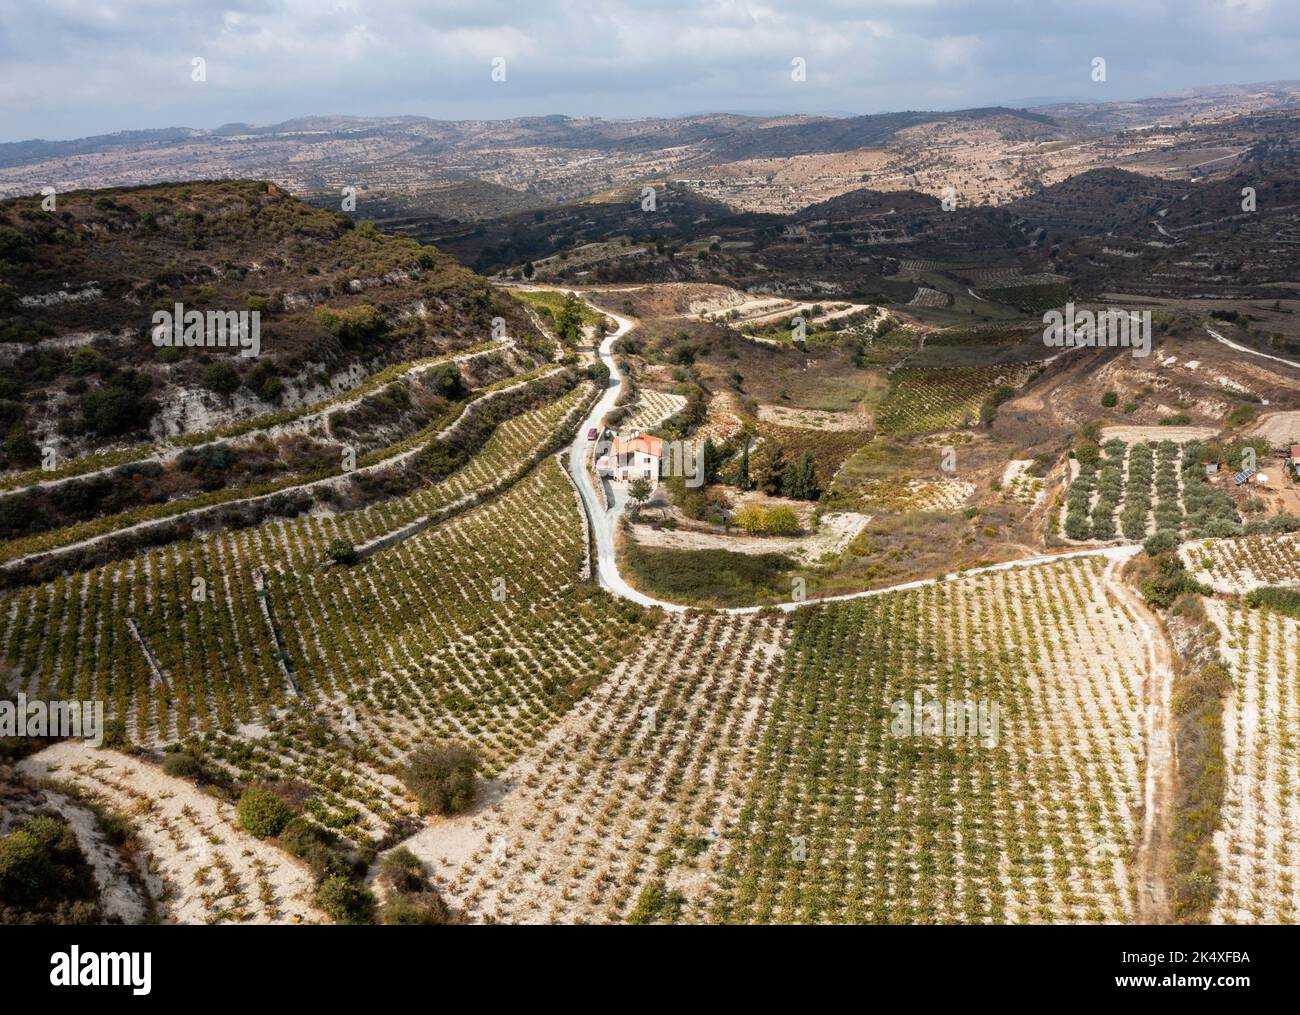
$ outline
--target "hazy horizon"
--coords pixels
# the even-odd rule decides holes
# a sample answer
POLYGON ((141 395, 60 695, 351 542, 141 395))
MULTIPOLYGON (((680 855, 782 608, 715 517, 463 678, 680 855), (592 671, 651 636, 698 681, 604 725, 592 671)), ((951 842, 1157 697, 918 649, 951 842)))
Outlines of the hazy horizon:
POLYGON ((211 128, 229 123, 270 124, 309 115, 424 116, 445 121, 552 115, 622 119, 687 116, 702 110, 815 115, 1016 105, 1049 97, 1103 102, 1124 101, 1198 87, 1294 78, 1300 10, 1268 0, 1198 0, 1185 4, 1100 0, 1084 9, 1065 2, 973 4, 959 0, 893 0, 864 7, 832 0, 756 3, 685 0, 648 10, 625 2, 596 5, 549 0, 523 10, 492 0, 477 3, 344 0, 325 10, 301 0, 248 0, 210 9, 201 5, 161 8, 149 0, 126 0, 85 9, 64 0, 0 1, 1 141, 56 140, 171 127, 211 128), (1106 81, 1092 81, 1092 60, 1106 59, 1106 81), (194 60, 204 60, 201 80, 195 80, 194 60))

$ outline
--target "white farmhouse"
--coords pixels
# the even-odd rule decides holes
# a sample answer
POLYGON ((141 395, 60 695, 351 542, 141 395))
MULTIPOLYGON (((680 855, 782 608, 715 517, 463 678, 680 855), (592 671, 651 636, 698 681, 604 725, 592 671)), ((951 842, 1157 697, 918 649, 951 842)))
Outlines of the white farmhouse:
POLYGON ((615 437, 608 454, 601 457, 597 463, 597 474, 622 482, 628 482, 640 478, 647 478, 653 486, 657 486, 662 458, 662 442, 660 438, 634 434, 629 438, 615 437))

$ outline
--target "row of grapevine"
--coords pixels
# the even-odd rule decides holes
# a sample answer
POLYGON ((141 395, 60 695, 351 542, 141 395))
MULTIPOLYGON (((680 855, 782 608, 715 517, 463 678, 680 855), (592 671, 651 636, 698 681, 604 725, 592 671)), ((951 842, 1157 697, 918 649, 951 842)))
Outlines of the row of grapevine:
POLYGON ((707 918, 708 886, 726 847, 721 835, 739 812, 788 638, 784 620, 714 615, 673 617, 571 713, 545 742, 503 773, 510 791, 476 818, 437 823, 405 844, 433 866, 441 894, 475 921, 540 922, 702 921, 707 918))
POLYGON ((520 922, 974 922, 1123 921, 1132 918, 1136 888, 1127 870, 1143 782, 1142 649, 1134 617, 1107 596, 1105 563, 1089 559, 967 578, 937 586, 800 611, 789 617, 674 616, 541 742, 502 773, 508 792, 481 813, 428 827, 405 844, 435 868, 441 893, 473 920, 520 922), (993 744, 966 738, 893 735, 893 704, 921 692, 926 698, 995 701, 1001 709, 993 744))
POLYGON ((755 769, 755 781, 730 841, 711 918, 731 922, 870 922, 889 923, 1125 921, 1132 916, 1134 888, 1125 864, 1134 835, 1142 767, 1141 644, 1133 631, 1134 619, 1106 598, 1102 561, 1087 559, 1032 569, 1016 570, 796 613, 793 637, 755 769), (915 701, 917 694, 927 701, 985 701, 999 706, 1000 732, 992 747, 973 737, 893 735, 892 703, 915 701))
POLYGON ((1206 606, 1222 634, 1222 653, 1232 672, 1232 689, 1223 710, 1226 783, 1221 814, 1221 833, 1216 836, 1220 890, 1210 917, 1214 923, 1295 923, 1300 911, 1300 732, 1300 622, 1266 610, 1244 610, 1210 599, 1206 606))
POLYGON ((889 392, 877 412, 876 422, 883 433, 921 433, 972 425, 979 420, 983 401, 1000 385, 1019 386, 1035 367, 1022 364, 1006 366, 937 368, 901 368, 891 372, 889 392))
MULTIPOLYGON (((443 482, 356 513, 280 519, 259 527, 176 544, 41 585, 6 592, 0 599, 0 649, 20 688, 37 695, 104 699, 110 715, 127 720, 138 739, 167 739, 245 721, 288 703, 276 660, 277 650, 260 618, 252 572, 264 563, 271 567, 273 596, 285 575, 313 572, 333 538, 360 542, 493 480, 519 460, 526 461, 550 442, 555 425, 583 401, 580 389, 561 400, 503 423, 475 458, 443 482), (156 686, 144 655, 126 625, 131 618, 171 679, 167 690, 156 686)), ((556 534, 556 545, 564 545, 571 528, 578 553, 576 509, 570 487, 563 511, 565 532, 556 534)))
POLYGON ((1185 563, 1199 581, 1211 585, 1217 592, 1243 594, 1263 585, 1300 586, 1300 534, 1252 534, 1234 539, 1207 539, 1183 544, 1180 551, 1185 563))

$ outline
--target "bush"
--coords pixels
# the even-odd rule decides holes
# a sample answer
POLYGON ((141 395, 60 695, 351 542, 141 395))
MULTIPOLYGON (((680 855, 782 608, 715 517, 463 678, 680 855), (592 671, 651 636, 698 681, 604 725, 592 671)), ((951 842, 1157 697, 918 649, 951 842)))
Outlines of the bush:
POLYGON ((442 925, 449 922, 449 913, 445 904, 437 893, 429 891, 416 894, 400 894, 390 897, 379 912, 380 922, 387 925, 442 925))
POLYGON ((784 506, 778 506, 766 511, 765 528, 767 532, 776 535, 792 535, 798 532, 799 528, 797 516, 791 508, 784 506))
POLYGON ((1178 533, 1170 530, 1160 530, 1146 539, 1143 544, 1144 551, 1153 557, 1173 550, 1180 544, 1178 533))
POLYGON ((1118 403, 1118 396, 1116 392, 1108 391, 1103 394, 1101 401, 1102 406, 1106 408, 1114 408, 1118 403))
POLYGON ((1196 581, 1176 555, 1167 554, 1159 558, 1159 569, 1157 574, 1147 578, 1141 582, 1141 593, 1149 604, 1156 608, 1167 609, 1182 595, 1192 593, 1207 595, 1212 591, 1196 581))
POLYGON ((1251 591, 1245 598, 1246 605, 1251 608, 1263 608, 1293 618, 1300 618, 1300 590, 1290 588, 1266 586, 1251 591))
POLYGON ((144 426, 158 409, 158 402, 145 396, 150 384, 148 378, 119 376, 112 383, 89 393, 82 401, 82 409, 84 426, 102 437, 114 437, 144 426))
POLYGON ((219 361, 209 365, 205 370, 202 379, 203 386, 209 390, 223 397, 229 397, 238 389, 241 383, 239 375, 232 365, 226 362, 219 361))
POLYGON ((198 778, 202 773, 203 769, 199 762, 191 755, 187 753, 171 753, 165 757, 162 765, 164 773, 172 777, 187 778, 198 778))
POLYGON ((1238 427, 1243 426, 1253 421, 1256 415, 1256 411, 1253 406, 1247 404, 1238 406, 1228 415, 1228 424, 1233 427, 1238 427))
POLYGON ((350 566, 356 563, 359 557, 352 543, 342 538, 335 538, 328 544, 327 553, 330 559, 341 566, 350 566))
POLYGON ((438 925, 450 922, 450 914, 444 902, 430 884, 423 863, 407 849, 399 847, 387 855, 381 864, 378 880, 387 890, 388 898, 380 912, 380 921, 385 924, 422 925, 438 925))
POLYGON ((240 826, 258 839, 278 835, 293 818, 293 812, 279 797, 259 787, 249 787, 242 795, 237 806, 237 810, 240 826))
POLYGON ((351 871, 350 865, 338 846, 338 839, 333 833, 319 827, 299 815, 287 823, 279 835, 278 841, 281 848, 306 864, 318 878, 333 874, 348 876, 351 871))
POLYGON ((460 742, 445 740, 420 749, 412 755, 402 773, 402 781, 427 813, 448 814, 462 811, 473 804, 475 796, 474 776, 478 765, 477 755, 471 747, 460 742))
POLYGON ((351 346, 382 336, 389 330, 389 326, 380 311, 373 304, 363 303, 352 307, 340 309, 325 307, 318 308, 315 315, 318 323, 337 337, 345 344, 351 346))
POLYGON ((373 918, 375 900, 372 892, 343 875, 331 874, 322 880, 315 894, 315 904, 337 923, 369 923, 373 918))
POLYGON ((61 819, 49 816, 31 818, 0 841, 0 923, 86 923, 99 921, 98 892, 94 877, 70 825, 61 819))

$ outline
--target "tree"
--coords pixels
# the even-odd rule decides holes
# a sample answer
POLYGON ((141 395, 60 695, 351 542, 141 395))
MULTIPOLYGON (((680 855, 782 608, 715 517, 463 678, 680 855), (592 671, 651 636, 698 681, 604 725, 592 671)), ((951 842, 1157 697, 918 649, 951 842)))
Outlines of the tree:
POLYGON ((805 451, 797 463, 791 463, 784 474, 784 489, 787 496, 797 499, 808 500, 816 500, 820 494, 816 473, 815 462, 811 451, 805 451))
POLYGON ((26 426, 21 423, 15 423, 9 432, 3 447, 4 454, 9 463, 16 465, 25 465, 34 464, 39 458, 39 451, 26 426))
POLYGON ((749 451, 749 443, 748 438, 742 450, 741 456, 736 475, 736 485, 739 490, 744 491, 751 489, 752 485, 750 474, 749 451))
POLYGON ((716 484, 721 457, 720 453, 711 438, 706 437, 703 446, 703 479, 705 485, 716 484))
POLYGON ((649 500, 653 492, 653 488, 650 480, 644 477, 638 477, 629 484, 628 491, 629 498, 633 503, 633 511, 634 515, 638 512, 642 504, 649 500))
POLYGON ((555 325, 557 334, 564 343, 570 345, 576 345, 582 337, 583 305, 573 292, 565 295, 560 308, 555 314, 555 325))
POLYGON ((151 384, 149 376, 129 371, 122 371, 111 382, 87 394, 81 403, 85 427, 103 437, 114 437, 144 425, 158 408, 158 402, 145 396, 151 384))
POLYGON ((208 366, 204 372, 202 382, 204 387, 221 396, 228 398, 237 390, 241 383, 238 373, 229 363, 222 361, 217 361, 208 366))
POLYGON ((777 441, 769 438, 760 443, 749 461, 749 474, 754 485, 770 495, 777 495, 781 493, 785 463, 783 449, 777 441))

